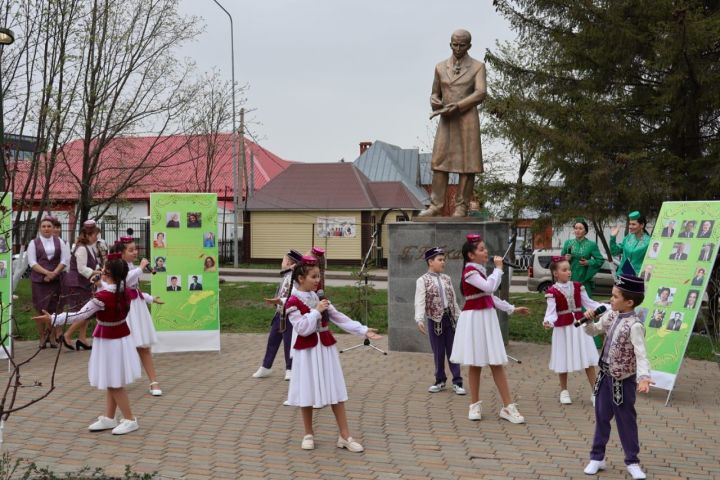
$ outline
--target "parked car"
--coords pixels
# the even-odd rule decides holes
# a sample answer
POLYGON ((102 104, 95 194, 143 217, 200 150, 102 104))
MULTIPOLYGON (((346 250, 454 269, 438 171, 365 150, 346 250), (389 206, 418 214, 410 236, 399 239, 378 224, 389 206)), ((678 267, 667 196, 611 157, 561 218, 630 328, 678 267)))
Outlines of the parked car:
MULTIPOLYGON (((533 252, 531 265, 528 269, 528 276, 527 287, 529 291, 534 291, 543 292, 554 283, 549 268, 550 263, 553 256, 559 256, 562 250, 556 249, 540 249, 533 252)), ((593 293, 602 296, 610 296, 614 282, 614 276, 615 266, 606 260, 602 267, 594 278, 595 286, 593 293)))

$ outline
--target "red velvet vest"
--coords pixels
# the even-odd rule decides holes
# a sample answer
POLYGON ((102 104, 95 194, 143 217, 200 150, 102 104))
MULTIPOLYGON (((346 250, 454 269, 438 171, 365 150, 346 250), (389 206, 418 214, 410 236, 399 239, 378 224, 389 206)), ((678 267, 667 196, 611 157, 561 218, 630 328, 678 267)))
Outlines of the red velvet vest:
MULTIPOLYGON (((293 348, 299 350, 305 349, 317 347, 319 336, 322 345, 331 346, 335 344, 336 340, 332 334, 328 329, 328 321, 325 319, 321 319, 320 326, 321 331, 313 333, 307 336, 302 336, 298 335, 293 348)), ((294 307, 303 315, 310 313, 311 308, 295 296, 290 296, 286 302, 286 311, 294 307)))
POLYGON ((100 290, 95 295, 96 299, 102 301, 104 305, 104 309, 96 313, 97 325, 92 335, 97 338, 114 339, 122 338, 131 334, 128 326, 126 320, 130 307, 130 301, 129 296, 126 291, 120 298, 120 302, 117 302, 115 292, 100 290))
POLYGON ((573 295, 574 305, 572 309, 567 298, 562 291, 553 286, 547 289, 546 293, 546 297, 552 295, 556 303, 556 308, 558 319, 553 327, 561 327, 568 326, 574 323, 574 320, 583 318, 582 306, 581 289, 582 285, 578 282, 572 282, 573 286, 573 295))
POLYGON ((484 279, 488 278, 479 270, 472 266, 468 265, 464 269, 462 273, 461 290, 466 300, 463 307, 463 311, 470 310, 478 310, 494 308, 494 303, 492 299, 492 293, 485 292, 466 282, 465 277, 472 272, 476 272, 484 279))

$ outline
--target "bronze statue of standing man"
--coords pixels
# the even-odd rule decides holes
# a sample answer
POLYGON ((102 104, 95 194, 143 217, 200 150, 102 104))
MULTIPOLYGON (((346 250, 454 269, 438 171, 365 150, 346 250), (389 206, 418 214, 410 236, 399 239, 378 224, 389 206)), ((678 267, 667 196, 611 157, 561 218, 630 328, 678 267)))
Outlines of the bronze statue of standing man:
POLYGON ((431 166, 433 173, 431 197, 431 205, 418 215, 423 216, 442 216, 448 182, 449 173, 454 172, 459 174, 459 181, 453 217, 463 217, 467 215, 468 206, 473 194, 474 180, 475 174, 483 172, 479 118, 477 107, 486 97, 486 72, 484 63, 478 61, 466 54, 471 47, 471 34, 465 30, 456 30, 452 35, 450 44, 453 54, 450 58, 436 65, 431 98, 432 116, 441 115, 434 142, 431 166))

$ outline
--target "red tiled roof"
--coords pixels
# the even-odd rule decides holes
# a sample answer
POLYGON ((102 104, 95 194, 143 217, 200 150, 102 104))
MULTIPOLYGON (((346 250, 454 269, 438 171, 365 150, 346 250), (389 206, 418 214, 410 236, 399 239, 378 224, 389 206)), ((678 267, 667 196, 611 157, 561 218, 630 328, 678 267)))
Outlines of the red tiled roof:
MULTIPOLYGON (((139 179, 120 197, 129 200, 148 199, 151 192, 192 192, 209 191, 217 193, 220 198, 232 197, 233 186, 231 134, 224 133, 218 135, 214 142, 208 142, 205 136, 123 137, 114 139, 103 151, 100 160, 102 167, 92 195, 101 198, 110 195, 131 176, 130 172, 135 171, 132 178, 139 179), (210 165, 207 152, 210 146, 218 150, 210 165)), ((64 146, 53 174, 51 185, 51 199, 55 201, 76 200, 79 195, 79 181, 82 171, 83 140, 75 140, 64 146)), ((255 190, 262 188, 266 183, 293 163, 280 158, 251 141, 245 139, 246 161, 249 167, 254 155, 254 163, 248 172, 255 190)), ((10 166, 9 170, 14 169, 14 189, 17 195, 26 182, 29 165, 25 162, 18 162, 17 166, 10 166)), ((30 198, 42 198, 42 178, 30 198)), ((240 146, 238 142, 238 163, 240 163, 240 146)))
POLYGON ((406 208, 419 209, 423 208, 401 182, 371 182, 353 163, 315 163, 311 164, 295 163, 279 174, 253 195, 248 201, 248 210, 369 210, 387 208, 406 208))

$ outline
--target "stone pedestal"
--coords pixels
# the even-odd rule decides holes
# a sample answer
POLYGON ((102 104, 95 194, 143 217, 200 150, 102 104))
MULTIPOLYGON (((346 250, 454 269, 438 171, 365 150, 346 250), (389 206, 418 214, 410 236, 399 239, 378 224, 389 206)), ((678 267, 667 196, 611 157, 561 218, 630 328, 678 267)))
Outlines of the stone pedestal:
MULTIPOLYGON (((445 248, 447 260, 445 273, 451 276, 461 309, 464 300, 460 292, 459 285, 463 262, 462 247, 467 233, 479 233, 483 236, 491 257, 495 255, 503 255, 508 246, 510 235, 510 224, 503 222, 474 222, 464 218, 459 221, 445 220, 441 222, 433 222, 425 220, 421 222, 401 222, 389 224, 388 293, 388 344, 391 351, 431 352, 428 338, 418 331, 414 319, 414 303, 415 285, 417 278, 427 271, 427 265, 423 258, 424 251, 434 246, 445 248)), ((508 270, 506 266, 501 287, 496 293, 500 298, 507 299, 509 288, 508 270)), ((503 338, 507 344, 507 314, 498 311, 503 338)), ((493 265, 491 261, 487 266, 488 274, 492 272, 493 265)))

